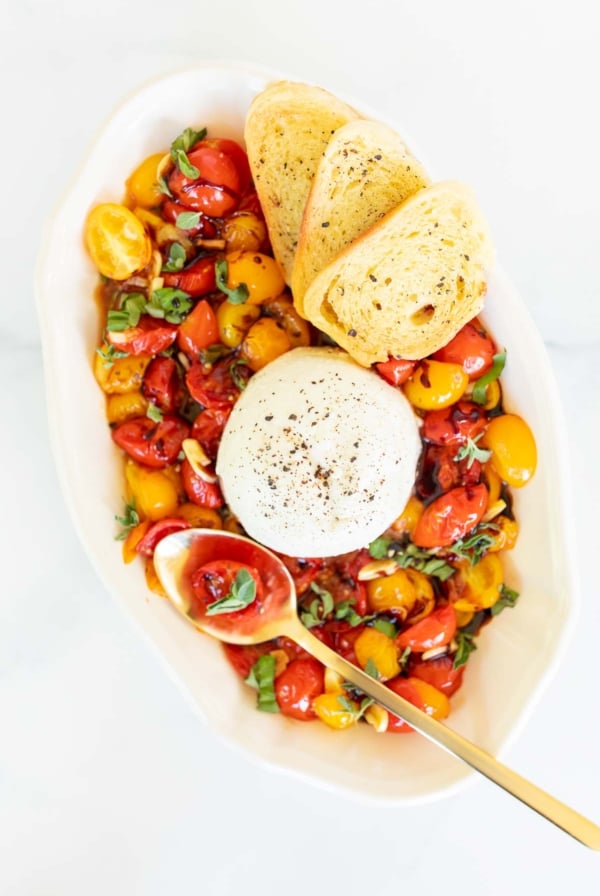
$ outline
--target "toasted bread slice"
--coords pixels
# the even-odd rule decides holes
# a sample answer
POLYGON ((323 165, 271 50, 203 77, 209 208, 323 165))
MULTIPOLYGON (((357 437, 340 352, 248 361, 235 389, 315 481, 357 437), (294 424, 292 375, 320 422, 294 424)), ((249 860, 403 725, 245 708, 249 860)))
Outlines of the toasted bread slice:
POLYGON ((359 119, 340 127, 331 138, 317 169, 304 211, 291 283, 295 306, 300 314, 304 313, 303 298, 307 288, 317 274, 344 248, 383 216, 413 194, 429 184, 429 179, 424 169, 395 132, 383 124, 364 119, 359 119))
POLYGON ((315 277, 304 297, 305 312, 312 323, 331 337, 363 365, 384 361, 391 355, 417 360, 441 348, 482 308, 488 272, 493 263, 494 251, 488 228, 471 190, 459 182, 439 182, 418 192, 392 211, 346 248, 315 277))
POLYGON ((289 285, 304 208, 317 166, 332 135, 339 127, 359 116, 355 111, 327 91, 307 84, 283 81, 271 84, 253 100, 246 119, 245 140, 253 178, 266 220, 275 257, 281 266, 289 285))

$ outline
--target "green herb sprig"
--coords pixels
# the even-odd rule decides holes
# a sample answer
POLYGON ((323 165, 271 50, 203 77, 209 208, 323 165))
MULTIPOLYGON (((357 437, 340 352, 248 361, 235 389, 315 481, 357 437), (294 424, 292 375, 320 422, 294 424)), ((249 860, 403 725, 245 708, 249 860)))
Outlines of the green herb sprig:
POLYGON ((254 579, 247 569, 242 568, 238 572, 232 585, 231 590, 226 596, 208 605, 206 609, 206 616, 212 616, 237 611, 244 609, 254 602, 256 598, 256 583, 254 579))
POLYGON ((480 433, 475 439, 468 438, 465 444, 460 447, 453 460, 457 462, 467 459, 467 469, 471 469, 475 460, 481 463, 485 463, 490 458, 492 454, 491 450, 480 448, 477 443, 482 437, 484 433, 480 433))
POLYGON ((254 664, 247 678, 245 679, 246 683, 257 689, 257 708, 262 711, 267 712, 276 713, 280 711, 276 698, 274 687, 274 682, 276 662, 275 657, 270 654, 265 654, 258 659, 254 664))
POLYGON ((118 534, 115 536, 115 540, 121 541, 126 539, 130 531, 139 524, 140 518, 136 509, 135 500, 133 499, 129 502, 125 502, 124 512, 123 515, 115 515, 115 519, 120 525, 122 527, 118 534))
POLYGON ((193 179, 200 176, 200 172, 198 168, 190 162, 187 154, 192 147, 205 137, 207 132, 205 127, 197 132, 193 128, 188 127, 172 142, 170 149, 170 156, 174 163, 185 176, 193 179))
POLYGON ((369 553, 375 559, 391 558, 402 568, 411 567, 430 576, 434 576, 444 581, 454 574, 455 569, 443 559, 410 543, 404 545, 389 538, 379 537, 369 544, 369 553))
POLYGON ((473 633, 459 629, 454 636, 457 643, 457 649, 454 657, 453 668, 457 669, 462 665, 466 664, 472 652, 476 650, 477 646, 474 639, 475 637, 473 633))
POLYGON ((229 288, 227 284, 228 274, 228 262, 224 259, 215 261, 215 275, 217 288, 226 295, 228 301, 233 304, 243 304, 249 297, 249 289, 245 283, 241 283, 234 289, 229 288))
POLYGON ((167 260, 162 267, 162 271, 167 272, 178 272, 182 270, 185 264, 187 258, 185 249, 179 242, 173 242, 170 246, 167 260))
POLYGON ((500 597, 492 607, 490 611, 492 616, 498 615, 506 608, 514 608, 519 598, 519 593, 503 584, 500 590, 500 597))

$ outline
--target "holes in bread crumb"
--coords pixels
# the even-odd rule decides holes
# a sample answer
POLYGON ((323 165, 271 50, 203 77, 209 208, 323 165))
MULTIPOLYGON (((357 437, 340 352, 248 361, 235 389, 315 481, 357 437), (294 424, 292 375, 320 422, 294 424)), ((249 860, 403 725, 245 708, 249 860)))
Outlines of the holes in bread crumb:
POLYGON ((410 320, 413 325, 418 327, 428 323, 433 317, 436 310, 434 305, 430 304, 424 306, 414 313, 411 316, 410 320))

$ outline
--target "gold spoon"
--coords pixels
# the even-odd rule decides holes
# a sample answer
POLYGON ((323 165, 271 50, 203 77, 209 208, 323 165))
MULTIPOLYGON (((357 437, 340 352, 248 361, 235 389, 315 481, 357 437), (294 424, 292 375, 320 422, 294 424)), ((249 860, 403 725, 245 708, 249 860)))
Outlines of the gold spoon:
POLYGON ((600 852, 600 827, 502 764, 491 755, 457 733, 434 719, 340 656, 304 627, 297 616, 295 587, 288 570, 277 556, 249 539, 228 532, 198 529, 189 529, 168 536, 159 542, 154 554, 154 562, 158 576, 171 602, 180 613, 197 628, 221 640, 243 645, 260 643, 282 635, 290 638, 326 666, 333 670, 389 711, 400 717, 426 737, 459 758, 583 844, 600 852), (192 570, 213 560, 236 560, 258 569, 265 586, 265 596, 261 613, 240 615, 239 623, 231 613, 207 616, 193 611, 192 594, 188 579, 192 570))

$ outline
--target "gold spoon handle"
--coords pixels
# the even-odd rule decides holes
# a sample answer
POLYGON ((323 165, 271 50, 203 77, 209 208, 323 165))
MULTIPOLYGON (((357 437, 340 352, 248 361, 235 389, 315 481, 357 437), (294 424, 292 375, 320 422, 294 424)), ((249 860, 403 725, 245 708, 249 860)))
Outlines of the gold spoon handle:
POLYGON ((338 673, 386 709, 403 719, 423 735, 463 761, 583 844, 600 852, 600 827, 502 764, 491 755, 451 729, 434 719, 346 660, 322 642, 301 624, 298 619, 286 621, 284 634, 293 640, 325 665, 338 673))

